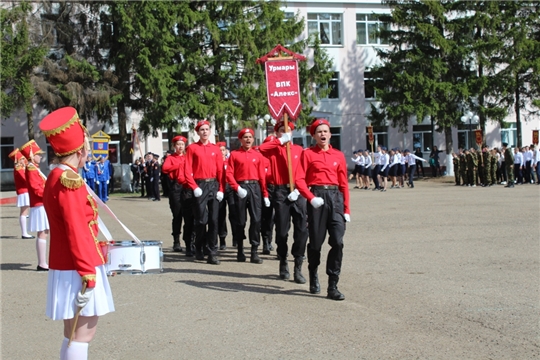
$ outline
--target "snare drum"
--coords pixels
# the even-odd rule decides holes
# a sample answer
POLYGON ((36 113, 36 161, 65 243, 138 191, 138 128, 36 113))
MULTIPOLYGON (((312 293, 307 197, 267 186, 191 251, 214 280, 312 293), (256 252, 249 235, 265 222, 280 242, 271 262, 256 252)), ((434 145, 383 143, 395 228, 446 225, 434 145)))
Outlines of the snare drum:
POLYGON ((108 245, 108 252, 106 268, 107 275, 120 274, 138 274, 159 273, 163 272, 162 265, 163 254, 161 241, 142 241, 141 246, 134 241, 117 241, 108 245))

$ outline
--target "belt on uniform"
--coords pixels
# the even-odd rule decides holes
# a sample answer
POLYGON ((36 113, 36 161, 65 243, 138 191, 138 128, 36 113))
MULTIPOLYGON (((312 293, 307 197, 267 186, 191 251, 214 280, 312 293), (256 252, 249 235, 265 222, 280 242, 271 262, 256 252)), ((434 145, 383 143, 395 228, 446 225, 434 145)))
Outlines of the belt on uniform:
POLYGON ((272 184, 268 184, 269 189, 270 188, 277 189, 287 189, 291 186, 289 184, 277 185, 272 184))
POLYGON ((257 184, 260 182, 257 180, 241 180, 243 181, 238 181, 238 184, 257 184))
POLYGON ((313 185, 315 186, 310 186, 310 189, 313 190, 334 190, 338 189, 338 186, 336 185, 313 185))
POLYGON ((204 179, 195 179, 196 182, 213 182, 217 181, 216 178, 208 178, 204 179))

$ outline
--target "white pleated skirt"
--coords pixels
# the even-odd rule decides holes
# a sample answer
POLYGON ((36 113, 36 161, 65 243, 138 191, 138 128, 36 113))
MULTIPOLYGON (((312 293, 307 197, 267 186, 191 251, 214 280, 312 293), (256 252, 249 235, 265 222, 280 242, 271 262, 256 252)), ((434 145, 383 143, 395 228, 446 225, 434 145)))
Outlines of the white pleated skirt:
MULTIPOLYGON (((82 288, 81 276, 74 270, 55 270, 51 269, 48 273, 47 304, 46 311, 46 316, 54 320, 64 320, 74 318, 76 310, 75 299, 78 293, 82 288)), ((96 284, 93 296, 85 307, 81 311, 80 316, 101 316, 115 311, 112 294, 107 277, 104 265, 96 267, 96 284)))
POLYGON ((17 207, 21 207, 28 206, 30 205, 29 198, 29 194, 27 193, 17 194, 17 207))
POLYGON ((49 225, 47 216, 43 205, 39 206, 30 208, 29 218, 30 220, 28 227, 29 227, 29 231, 34 232, 47 230, 49 229, 49 225))

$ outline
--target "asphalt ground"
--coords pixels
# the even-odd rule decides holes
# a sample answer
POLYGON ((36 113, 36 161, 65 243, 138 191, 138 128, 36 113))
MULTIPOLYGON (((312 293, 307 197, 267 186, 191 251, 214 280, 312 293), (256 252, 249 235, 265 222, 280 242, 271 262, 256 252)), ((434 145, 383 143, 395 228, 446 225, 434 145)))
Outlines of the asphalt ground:
MULTIPOLYGON (((347 224, 342 272, 339 288, 347 298, 340 302, 326 299, 325 256, 320 273, 322 291, 320 295, 310 295, 308 286, 280 280, 275 252, 263 256, 264 264, 238 263, 229 237, 227 250, 220 252, 221 265, 217 266, 186 258, 183 253, 173 253, 170 232, 170 213, 167 200, 153 202, 129 194, 112 196, 108 204, 115 213, 140 239, 163 241, 163 274, 119 275, 109 278, 117 311, 101 318, 89 351, 91 359, 450 359, 530 359, 540 357, 539 323, 540 185, 522 185, 509 190, 500 185, 487 188, 455 187, 446 179, 417 181, 415 189, 390 189, 385 193, 351 189, 351 223, 347 224)), ((1 359, 57 359, 62 340, 62 321, 50 321, 45 315, 47 274, 36 272, 35 240, 20 240, 17 207, 9 204, 1 206, 1 359)), ((107 214, 100 213, 116 239, 129 239, 124 231, 107 214)))

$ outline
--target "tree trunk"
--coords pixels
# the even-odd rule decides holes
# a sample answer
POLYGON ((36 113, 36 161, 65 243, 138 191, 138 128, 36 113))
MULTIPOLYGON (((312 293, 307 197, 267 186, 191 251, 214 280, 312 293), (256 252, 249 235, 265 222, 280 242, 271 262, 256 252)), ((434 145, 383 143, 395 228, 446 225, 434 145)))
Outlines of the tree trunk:
POLYGON ((516 121, 517 143, 517 147, 520 148, 522 147, 522 132, 521 128, 520 111, 520 93, 518 81, 518 75, 516 75, 516 79, 515 98, 515 109, 516 121))
POLYGON ((29 112, 28 110, 26 114, 27 118, 28 136, 29 141, 34 139, 35 138, 34 133, 33 113, 33 112, 31 109, 29 112))
POLYGON ((127 125, 127 120, 126 105, 124 100, 122 99, 118 104, 117 110, 118 114, 118 124, 120 144, 120 160, 121 164, 127 164, 131 162, 132 156, 130 152, 130 148, 128 145, 129 140, 126 127, 127 125))
POLYGON ((444 131, 445 133, 446 151, 446 176, 454 176, 453 161, 452 157, 453 147, 452 132, 452 128, 450 127, 445 127, 444 131))

